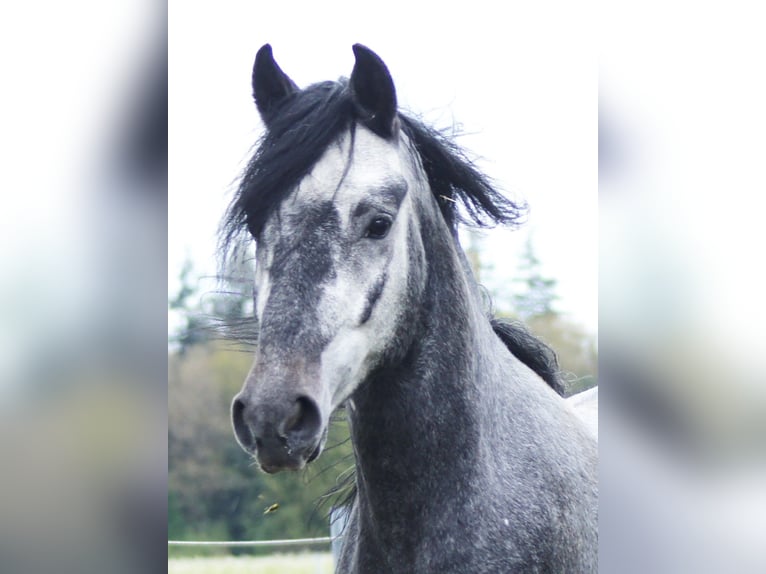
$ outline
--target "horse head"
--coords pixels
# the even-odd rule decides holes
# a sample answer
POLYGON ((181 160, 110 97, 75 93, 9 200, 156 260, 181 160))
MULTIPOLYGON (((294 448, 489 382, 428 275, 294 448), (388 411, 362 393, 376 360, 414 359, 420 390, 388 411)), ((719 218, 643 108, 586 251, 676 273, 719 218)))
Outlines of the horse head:
POLYGON ((401 132, 394 85, 386 66, 376 54, 361 45, 354 45, 356 61, 348 83, 318 84, 301 91, 275 62, 268 44, 258 51, 253 72, 253 96, 267 131, 241 188, 238 209, 256 243, 255 310, 260 328, 254 364, 232 406, 233 427, 239 443, 267 473, 300 468, 320 455, 326 439, 330 416, 389 354, 403 346, 408 335, 404 317, 423 287, 423 252, 414 199, 427 183, 401 132))

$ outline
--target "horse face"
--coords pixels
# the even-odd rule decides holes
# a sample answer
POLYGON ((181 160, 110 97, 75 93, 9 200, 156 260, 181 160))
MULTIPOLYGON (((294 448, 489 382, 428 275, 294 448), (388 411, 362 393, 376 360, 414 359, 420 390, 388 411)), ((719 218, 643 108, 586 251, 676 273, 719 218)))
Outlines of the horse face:
POLYGON ((234 431, 241 446, 256 456, 263 471, 301 468, 319 455, 324 444, 330 413, 348 398, 396 341, 403 313, 422 285, 410 272, 423 258, 413 203, 413 188, 421 184, 404 143, 384 139, 361 126, 330 147, 312 170, 267 221, 256 244, 256 312, 260 323, 259 346, 252 369, 233 405, 234 431))

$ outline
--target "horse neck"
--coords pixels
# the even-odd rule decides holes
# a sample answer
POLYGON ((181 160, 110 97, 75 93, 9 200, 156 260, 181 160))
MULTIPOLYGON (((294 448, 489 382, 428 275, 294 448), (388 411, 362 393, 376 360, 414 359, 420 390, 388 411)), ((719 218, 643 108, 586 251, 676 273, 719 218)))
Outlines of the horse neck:
POLYGON ((483 355, 491 348, 491 328, 481 309, 480 297, 466 268, 460 249, 442 224, 438 229, 422 229, 421 233, 428 259, 428 275, 419 317, 409 326, 411 343, 402 360, 379 369, 355 392, 349 408, 353 442, 357 460, 357 480, 360 521, 369 531, 376 530, 375 525, 386 524, 379 536, 394 536, 396 523, 413 533, 420 522, 433 524, 439 520, 433 515, 455 507, 454 497, 465 496, 476 482, 472 479, 477 468, 479 430, 483 355))

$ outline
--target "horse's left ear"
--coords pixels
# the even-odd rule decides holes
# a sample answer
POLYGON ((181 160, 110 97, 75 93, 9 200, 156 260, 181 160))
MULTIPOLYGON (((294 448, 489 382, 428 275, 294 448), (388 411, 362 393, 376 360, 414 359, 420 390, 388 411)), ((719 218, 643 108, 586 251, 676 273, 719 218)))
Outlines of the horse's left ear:
POLYGON ((396 92, 392 78, 385 64, 380 57, 368 48, 360 44, 354 44, 353 49, 356 61, 350 79, 351 90, 359 118, 364 124, 381 137, 389 138, 393 136, 398 128, 396 92))

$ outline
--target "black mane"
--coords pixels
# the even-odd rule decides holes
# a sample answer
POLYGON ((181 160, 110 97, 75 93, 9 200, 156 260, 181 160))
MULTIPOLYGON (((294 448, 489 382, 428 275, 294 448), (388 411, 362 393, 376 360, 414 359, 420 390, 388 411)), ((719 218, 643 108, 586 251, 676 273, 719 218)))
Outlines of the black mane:
POLYGON ((554 351, 547 345, 528 331, 524 325, 518 322, 512 322, 496 318, 490 319, 494 331, 503 342, 511 353, 530 368, 561 396, 565 396, 566 392, 565 386, 562 380, 557 357, 554 351))
MULTIPOLYGON (((348 130, 356 130, 357 114, 347 79, 343 78, 336 82, 322 82, 290 95, 269 119, 269 128, 259 141, 254 154, 245 170, 238 188, 222 222, 219 249, 224 261, 234 254, 242 241, 251 236, 257 238, 271 213, 311 170, 326 149, 348 130)), ((447 224, 455 232, 457 222, 483 227, 517 224, 525 212, 527 206, 510 201, 495 189, 487 176, 481 173, 458 145, 443 133, 402 112, 398 115, 403 132, 408 136, 419 156, 430 185, 447 224), (467 214, 461 217, 460 206, 467 214)))

